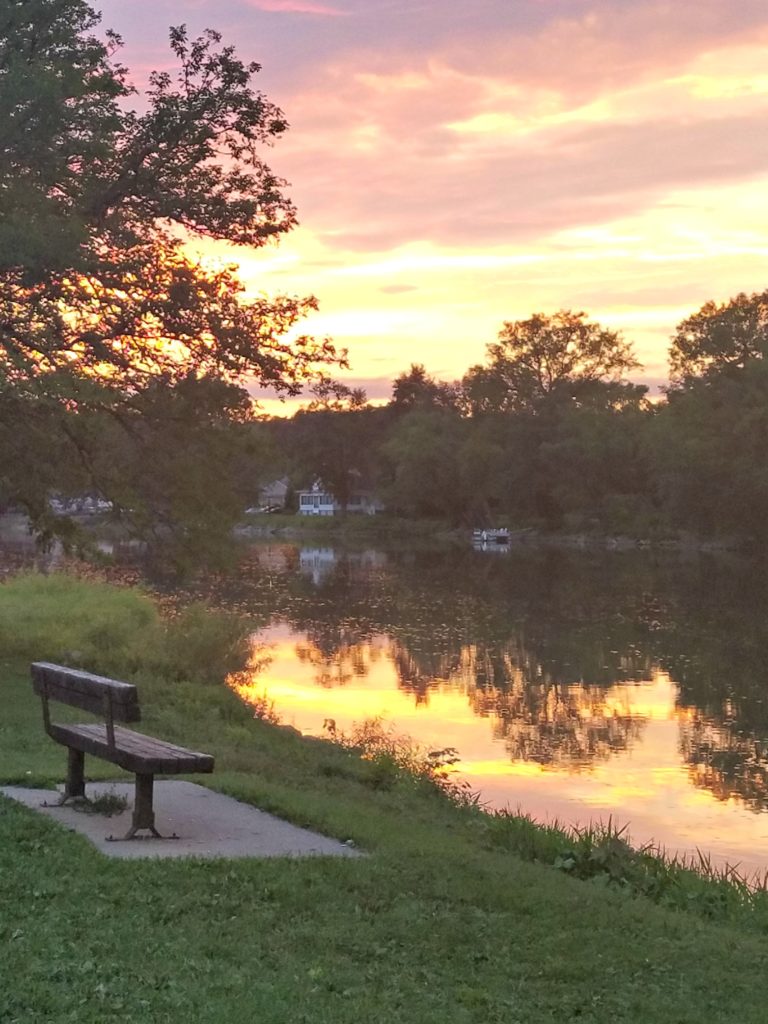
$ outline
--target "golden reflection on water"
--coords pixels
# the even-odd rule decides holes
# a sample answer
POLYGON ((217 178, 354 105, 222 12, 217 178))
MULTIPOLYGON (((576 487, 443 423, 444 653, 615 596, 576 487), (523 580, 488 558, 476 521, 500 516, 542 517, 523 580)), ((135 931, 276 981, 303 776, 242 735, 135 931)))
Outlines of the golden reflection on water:
POLYGON ((364 643, 342 643, 327 654, 302 633, 283 623, 272 626, 255 635, 253 670, 231 681, 243 699, 255 703, 268 696, 283 721, 309 734, 322 735, 325 721, 332 719, 340 731, 368 718, 382 717, 429 748, 455 747, 459 752, 461 773, 491 806, 519 808, 540 819, 576 824, 611 818, 618 824, 628 823, 634 843, 653 841, 672 851, 695 853, 697 848, 707 851, 715 862, 739 863, 746 873, 768 868, 768 815, 756 812, 766 791, 764 778, 747 779, 737 797, 719 772, 698 760, 694 749, 708 749, 704 741, 717 728, 701 720, 697 711, 677 705, 678 686, 660 669, 642 682, 618 682, 609 688, 526 680, 519 666, 508 664, 505 688, 479 685, 475 650, 468 645, 446 677, 432 677, 429 687, 415 687, 407 653, 389 636, 373 635, 364 643))

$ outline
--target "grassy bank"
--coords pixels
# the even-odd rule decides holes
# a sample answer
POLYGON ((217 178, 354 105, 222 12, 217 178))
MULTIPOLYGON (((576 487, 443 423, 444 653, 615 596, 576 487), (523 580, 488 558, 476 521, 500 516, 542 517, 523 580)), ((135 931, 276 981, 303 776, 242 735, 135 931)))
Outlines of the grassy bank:
MULTIPOLYGON (((589 847, 562 846, 570 840, 503 816, 492 818, 447 800, 427 776, 400 770, 401 752, 385 749, 366 761, 350 747, 304 738, 257 719, 220 682, 224 664, 237 664, 247 624, 194 608, 167 621, 141 593, 60 579, 31 579, 0 586, 0 639, 4 656, 0 672, 0 780, 42 785, 61 780, 65 752, 45 738, 25 666, 31 658, 61 659, 137 680, 141 689, 146 731, 214 752, 218 770, 205 783, 369 851, 360 861, 113 862, 101 857, 86 841, 7 801, 0 802, 0 1022, 194 1023, 401 1022, 537 1024, 541 1022, 764 1022, 763 983, 768 952, 762 907, 710 884, 711 906, 689 889, 691 909, 670 909, 634 894, 638 889, 596 868, 589 847), (563 861, 558 871, 521 857, 563 861)), ((115 777, 113 767, 89 758, 86 766, 94 777, 115 777)), ((618 841, 614 859, 627 858, 618 841)))

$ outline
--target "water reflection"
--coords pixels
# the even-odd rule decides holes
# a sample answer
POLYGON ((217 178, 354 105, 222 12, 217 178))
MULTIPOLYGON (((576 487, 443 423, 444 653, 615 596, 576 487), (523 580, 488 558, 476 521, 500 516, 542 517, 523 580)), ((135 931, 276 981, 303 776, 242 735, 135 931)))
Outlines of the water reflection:
POLYGON ((768 819, 756 813, 768 807, 768 717, 764 700, 768 659, 768 592, 762 579, 746 588, 742 569, 697 557, 687 563, 639 557, 581 555, 571 552, 512 551, 502 560, 469 551, 437 552, 295 552, 277 570, 274 552, 252 551, 249 571, 255 592, 268 564, 271 616, 256 640, 271 646, 271 668, 252 685, 274 699, 283 716, 304 730, 319 732, 326 717, 343 727, 372 715, 384 715, 429 745, 457 747, 464 771, 494 804, 521 802, 534 813, 582 821, 593 815, 630 820, 637 839, 654 838, 680 849, 702 845, 747 862, 751 847, 768 847, 768 819))
MULTIPOLYGON (((78 557, 67 550, 59 539, 51 539, 49 543, 41 545, 30 529, 28 517, 20 513, 1 513, 0 518, 0 579, 14 575, 21 571, 32 571, 44 574, 66 570, 78 564, 78 557)), ((105 557, 116 565, 125 566, 138 562, 138 556, 145 547, 139 542, 127 539, 117 540, 101 537, 95 531, 86 535, 89 551, 105 557)))
POLYGON ((768 805, 768 742, 753 735, 741 735, 695 713, 681 730, 680 748, 683 760, 689 766, 690 776, 694 784, 711 792, 719 801, 737 800, 755 811, 765 810, 768 805))
POLYGON ((522 679, 511 690, 492 693, 476 691, 472 696, 471 707, 476 714, 491 715, 495 718, 493 736, 502 740, 511 758, 551 766, 566 766, 572 770, 588 768, 597 760, 604 760, 620 751, 627 750, 642 734, 645 718, 634 713, 629 702, 624 696, 611 708, 606 701, 606 692, 599 688, 549 685, 529 686, 522 679))
POLYGON ((44 550, 39 548, 29 529, 27 517, 17 514, 6 514, 0 515, 0 578, 10 576, 24 569, 30 569, 41 572, 49 572, 60 566, 63 560, 63 549, 57 541, 44 550))
POLYGON ((364 643, 350 638, 348 629, 342 626, 338 630, 335 644, 331 645, 327 641, 321 646, 309 638, 305 640, 297 639, 294 650, 298 662, 312 667, 315 684, 324 688, 342 686, 356 679, 364 679, 369 676, 373 665, 383 656, 383 645, 375 643, 364 643))

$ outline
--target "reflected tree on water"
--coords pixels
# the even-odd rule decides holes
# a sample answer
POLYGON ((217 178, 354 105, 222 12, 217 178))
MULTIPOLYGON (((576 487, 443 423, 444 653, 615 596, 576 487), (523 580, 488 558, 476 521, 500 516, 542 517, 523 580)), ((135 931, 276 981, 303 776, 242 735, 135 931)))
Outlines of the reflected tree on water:
POLYGON ((307 638, 297 647, 298 658, 314 667, 317 685, 334 687, 367 677, 374 662, 386 655, 395 670, 399 689, 412 695, 416 704, 428 704, 430 695, 445 689, 463 692, 474 714, 493 719, 495 734, 506 741, 511 757, 554 765, 587 766, 628 748, 641 733, 643 720, 606 704, 607 691, 619 681, 650 679, 654 663, 646 629, 625 595, 618 601, 598 573, 542 572, 542 556, 516 563, 513 577, 503 567, 473 560, 464 568, 461 554, 452 562, 413 552, 374 573, 354 572, 343 556, 318 586, 305 579, 292 581, 295 599, 287 602, 288 621, 307 638))
POLYGON ((688 568, 673 598, 671 611, 665 622, 659 660, 679 686, 678 703, 688 714, 680 720, 680 750, 694 784, 711 792, 718 800, 739 799, 754 811, 768 807, 768 593, 768 584, 764 573, 750 572, 749 586, 745 586, 742 567, 702 560, 688 568))
POLYGON ((473 709, 480 714, 492 714, 494 718, 494 737, 503 739, 511 758, 551 766, 566 766, 570 769, 587 768, 629 748, 640 738, 646 722, 645 718, 632 714, 630 710, 618 711, 607 706, 605 690, 599 687, 564 686, 553 682, 532 684, 521 679, 519 684, 504 692, 497 691, 493 695, 476 691, 472 698, 473 709))
POLYGON ((307 637, 303 658, 314 664, 322 686, 364 677, 384 650, 383 638, 373 656, 370 649, 384 636, 400 688, 423 705, 440 689, 464 693, 474 713, 491 720, 514 758, 529 758, 543 764, 591 764, 633 745, 644 725, 628 714, 608 691, 618 683, 643 682, 663 669, 679 687, 677 702, 682 712, 681 749, 697 783, 718 795, 739 794, 753 806, 763 806, 763 753, 768 737, 768 575, 753 572, 746 588, 741 567, 705 557, 590 556, 571 552, 523 549, 492 561, 474 552, 393 551, 374 571, 358 569, 343 558, 319 587, 286 564, 286 573, 263 570, 249 563, 250 580, 238 582, 238 607, 252 600, 260 611, 267 595, 271 610, 307 637))
POLYGON ((688 767, 690 778, 696 786, 707 790, 721 801, 736 799, 755 812, 768 809, 768 739, 739 733, 722 726, 696 713, 688 720, 681 724, 680 737, 681 754, 688 767))
POLYGON ((473 648, 466 652, 465 669, 469 702, 475 714, 494 719, 493 736, 503 740, 513 760, 531 761, 544 765, 566 765, 570 768, 586 767, 629 748, 639 737, 645 725, 644 718, 634 715, 628 707, 618 708, 608 704, 608 691, 604 686, 567 683, 547 671, 518 638, 504 648, 491 651, 473 648))
POLYGON ((381 646, 374 641, 360 637, 355 641, 347 630, 340 630, 335 643, 329 644, 327 636, 324 643, 318 643, 316 639, 308 638, 306 642, 297 643, 295 648, 296 656, 301 663, 312 666, 315 673, 315 684, 325 688, 332 688, 346 685, 354 680, 365 679, 369 674, 372 666, 382 658, 384 652, 381 646))

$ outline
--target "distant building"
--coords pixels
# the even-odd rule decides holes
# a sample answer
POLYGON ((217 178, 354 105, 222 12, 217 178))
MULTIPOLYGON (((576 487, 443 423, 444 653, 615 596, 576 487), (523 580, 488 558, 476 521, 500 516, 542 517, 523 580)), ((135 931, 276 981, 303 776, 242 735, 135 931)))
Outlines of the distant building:
POLYGON ((275 507, 284 508, 285 506, 289 488, 288 478, 284 477, 279 479, 272 481, 261 488, 258 495, 258 503, 260 507, 275 507))
MULTIPOLYGON (((331 492, 324 488, 320 482, 316 482, 310 490, 303 490, 298 492, 298 514, 320 516, 331 516, 343 512, 344 508, 331 492)), ((374 515, 384 510, 384 506, 373 493, 369 491, 359 490, 352 494, 346 506, 346 513, 374 515)))
POLYGON ((48 501, 49 508, 56 516, 90 516, 108 512, 113 509, 113 503, 97 495, 81 495, 73 497, 65 497, 53 496, 48 501))

